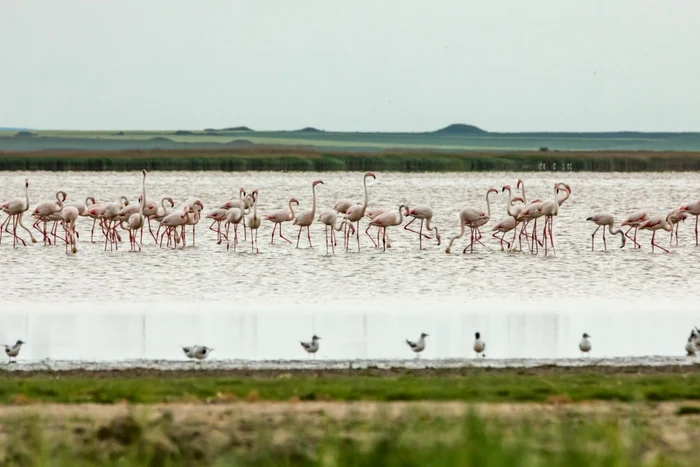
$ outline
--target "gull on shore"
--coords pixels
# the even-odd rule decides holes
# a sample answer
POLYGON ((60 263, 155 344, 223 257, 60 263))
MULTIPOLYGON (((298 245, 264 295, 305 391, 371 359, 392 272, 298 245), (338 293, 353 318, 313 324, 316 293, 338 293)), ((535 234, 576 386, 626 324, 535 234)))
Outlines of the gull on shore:
POLYGON ((485 353, 486 343, 481 337, 479 332, 475 332, 475 339, 474 343, 473 348, 476 353, 477 359, 480 353, 482 357, 485 357, 485 353))
POLYGON ((313 336, 310 342, 305 342, 301 341, 300 343, 303 349, 309 354, 309 359, 313 353, 315 360, 315 355, 319 348, 319 342, 320 337, 313 335, 313 336))
POLYGON ((586 333, 584 333, 580 342, 579 343, 579 348, 582 353, 583 354, 587 354, 590 356, 589 352, 591 351, 592 347, 591 343, 590 343, 589 339, 591 336, 586 333))
POLYGON ((195 345, 190 347, 181 347, 186 356, 191 359, 202 360, 206 359, 209 355, 214 349, 206 346, 195 345))
POLYGON ((8 363, 13 363, 12 358, 15 358, 14 363, 16 363, 16 358, 18 355, 20 351, 22 345, 26 343, 21 340, 17 340, 15 344, 13 346, 5 345, 5 352, 9 359, 8 363))
POLYGON ((695 330, 692 330, 690 335, 687 341, 685 346, 685 350, 688 356, 695 356, 697 351, 698 336, 695 330))
POLYGON ((406 339, 406 343, 408 344, 412 351, 416 352, 416 358, 419 358, 419 354, 424 350, 426 345, 425 338, 429 336, 428 334, 422 333, 418 341, 414 342, 406 339))

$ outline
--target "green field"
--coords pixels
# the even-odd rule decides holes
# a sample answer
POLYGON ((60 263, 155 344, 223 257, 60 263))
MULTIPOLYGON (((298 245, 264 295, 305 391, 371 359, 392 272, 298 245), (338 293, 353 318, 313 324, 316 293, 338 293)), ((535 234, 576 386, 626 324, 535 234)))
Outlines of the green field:
POLYGON ((253 370, 208 370, 204 364, 197 369, 180 371, 130 370, 107 372, 37 372, 7 371, 0 383, 0 466, 254 466, 476 466, 689 466, 697 464, 697 448, 700 444, 700 377, 697 367, 621 368, 606 367, 509 369, 497 370, 471 368, 410 370, 400 369, 259 371, 253 370))

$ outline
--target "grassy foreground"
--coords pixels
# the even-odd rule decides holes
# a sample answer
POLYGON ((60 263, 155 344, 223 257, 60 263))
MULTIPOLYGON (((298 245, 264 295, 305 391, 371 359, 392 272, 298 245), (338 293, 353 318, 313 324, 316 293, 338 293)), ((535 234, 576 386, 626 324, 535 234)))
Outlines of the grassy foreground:
POLYGON ((0 152, 0 170, 29 171, 132 171, 144 169, 150 170, 189 171, 363 171, 436 172, 509 171, 587 171, 610 172, 669 171, 700 170, 700 152, 583 151, 559 152, 521 151, 511 152, 443 152, 426 150, 414 151, 387 150, 373 153, 324 151, 313 149, 273 147, 256 147, 221 150, 136 150, 114 151, 31 151, 0 152))
POLYGON ((602 407, 556 406, 463 407, 421 406, 361 406, 338 410, 337 404, 298 404, 267 405, 249 404, 167 406, 156 409, 124 406, 118 413, 105 417, 94 413, 94 408, 77 406, 81 411, 67 412, 49 406, 40 412, 26 412, 3 417, 4 436, 0 440, 0 460, 3 466, 190 466, 245 466, 249 465, 318 466, 500 466, 690 466, 696 463, 695 449, 700 442, 699 415, 683 415, 680 408, 667 409, 638 405, 620 408, 612 403, 602 407))
POLYGON ((167 370, 157 375, 82 374, 70 375, 39 373, 28 376, 10 372, 0 382, 0 404, 33 402, 56 403, 113 403, 123 401, 134 403, 152 403, 182 401, 250 400, 277 401, 301 400, 364 401, 463 401, 486 402, 543 402, 552 400, 581 401, 659 401, 700 399, 700 372, 690 370, 685 374, 650 373, 646 374, 608 374, 591 369, 588 373, 567 374, 563 372, 519 371, 436 371, 431 373, 405 371, 391 375, 378 375, 369 370, 307 372, 297 374, 277 372, 266 375, 232 376, 211 375, 198 371, 168 375, 167 370))

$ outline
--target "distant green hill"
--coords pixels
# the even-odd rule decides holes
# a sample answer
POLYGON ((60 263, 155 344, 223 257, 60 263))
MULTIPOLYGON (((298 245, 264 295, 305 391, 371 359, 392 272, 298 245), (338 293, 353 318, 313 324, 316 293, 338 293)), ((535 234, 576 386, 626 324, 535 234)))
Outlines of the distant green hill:
POLYGON ((459 123, 455 123, 431 133, 441 135, 474 135, 487 134, 488 132, 484 130, 473 125, 463 124, 459 123))

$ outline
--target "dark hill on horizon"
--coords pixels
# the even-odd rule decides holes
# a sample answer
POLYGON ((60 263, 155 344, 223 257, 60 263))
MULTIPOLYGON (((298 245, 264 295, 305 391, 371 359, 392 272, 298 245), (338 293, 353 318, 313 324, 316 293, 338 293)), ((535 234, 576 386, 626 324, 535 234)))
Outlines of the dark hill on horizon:
POLYGON ((455 123, 447 126, 438 130, 431 132, 432 134, 445 135, 477 135, 489 133, 484 130, 473 125, 459 123, 455 123))

